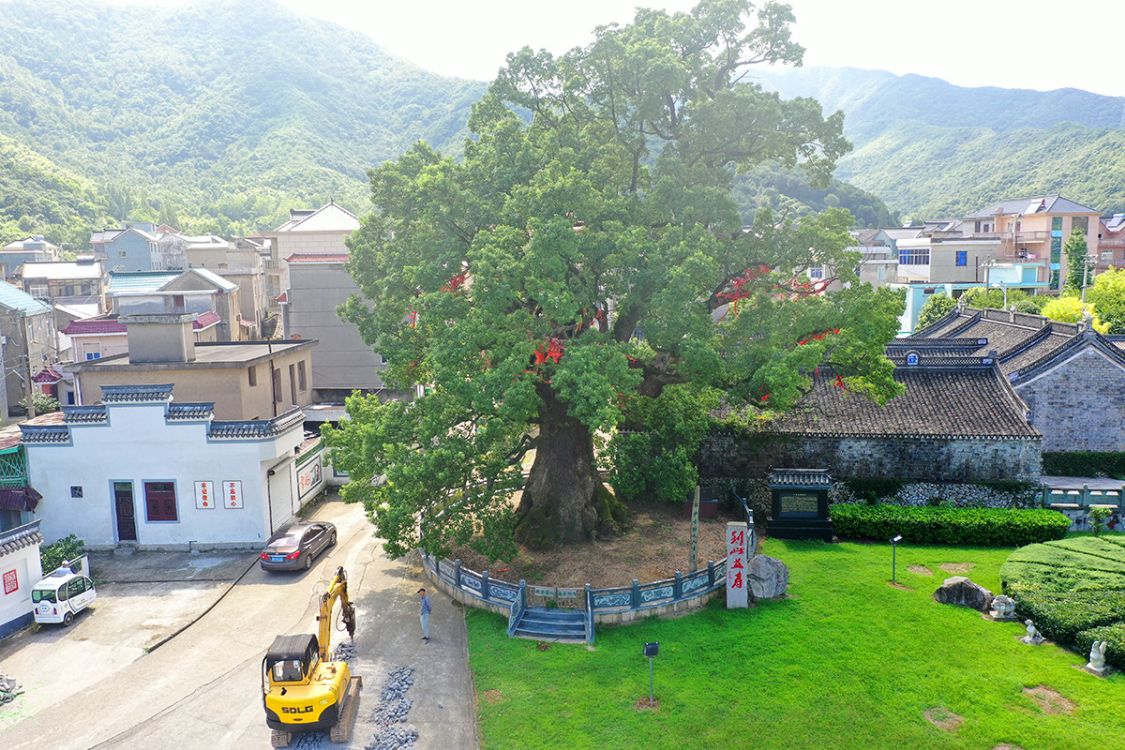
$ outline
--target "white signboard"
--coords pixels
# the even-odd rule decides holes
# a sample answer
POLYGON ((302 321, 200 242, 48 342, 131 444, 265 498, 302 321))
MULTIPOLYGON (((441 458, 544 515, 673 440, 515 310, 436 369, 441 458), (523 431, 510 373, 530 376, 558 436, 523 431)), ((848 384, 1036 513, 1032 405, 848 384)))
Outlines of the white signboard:
POLYGON ((321 455, 317 455, 297 469, 298 493, 299 499, 303 499, 320 488, 323 483, 323 471, 321 459, 321 455))
POLYGON ((243 508, 242 481, 223 481, 223 497, 224 507, 228 509, 239 509, 243 508))
POLYGON ((215 482, 208 480, 203 481, 194 481, 195 497, 195 501, 197 509, 210 509, 216 507, 217 499, 215 495, 215 482))
POLYGON ((728 522, 726 528, 726 608, 748 608, 748 586, 746 578, 748 556, 748 545, 750 541, 747 524, 743 522, 728 522))

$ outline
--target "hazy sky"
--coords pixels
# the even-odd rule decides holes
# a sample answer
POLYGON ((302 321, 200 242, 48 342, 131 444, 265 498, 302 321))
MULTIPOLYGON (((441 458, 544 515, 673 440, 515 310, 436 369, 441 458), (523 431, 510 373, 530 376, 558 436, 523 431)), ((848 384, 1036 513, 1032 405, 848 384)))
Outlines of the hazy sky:
MULTIPOLYGON (((806 65, 852 66, 936 76, 966 86, 991 85, 1044 90, 1069 86, 1111 95, 1125 95, 1125 70, 1120 55, 1121 0, 790 0, 797 17, 794 37, 807 48, 806 65)), ((508 52, 525 45, 560 52, 587 41, 594 26, 614 21, 628 21, 636 4, 685 11, 696 3, 690 0, 280 0, 299 13, 321 17, 370 35, 387 51, 440 74, 490 80, 508 52)), ((191 0, 139 0, 167 4, 184 4, 191 0)), ((138 0, 115 0, 133 5, 138 0)))

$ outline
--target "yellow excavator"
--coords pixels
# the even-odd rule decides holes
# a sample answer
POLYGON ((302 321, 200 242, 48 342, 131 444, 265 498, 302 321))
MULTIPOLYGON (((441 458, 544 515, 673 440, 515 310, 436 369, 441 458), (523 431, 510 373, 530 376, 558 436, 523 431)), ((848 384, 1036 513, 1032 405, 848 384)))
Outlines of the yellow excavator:
POLYGON ((347 661, 328 661, 334 608, 337 600, 341 602, 340 618, 350 638, 354 638, 355 612, 348 595, 347 573, 339 566, 326 591, 321 595, 318 614, 319 636, 310 634, 277 636, 265 655, 262 664, 262 690, 267 724, 272 731, 271 742, 273 748, 289 747, 295 733, 314 731, 329 731, 331 742, 347 742, 356 721, 362 678, 351 674, 347 661))

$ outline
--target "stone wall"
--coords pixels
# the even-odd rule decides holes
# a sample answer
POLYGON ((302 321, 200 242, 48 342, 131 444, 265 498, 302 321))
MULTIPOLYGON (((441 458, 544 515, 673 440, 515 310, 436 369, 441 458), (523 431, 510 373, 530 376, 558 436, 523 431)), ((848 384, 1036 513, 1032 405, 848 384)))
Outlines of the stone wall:
POLYGON ((1017 393, 1029 406, 1031 423, 1044 435, 1042 449, 1048 451, 1125 451, 1125 368, 1109 359, 1106 355, 1091 347, 1084 350, 1061 365, 1042 374, 1014 384, 1017 393))
POLYGON ((1041 468, 1040 441, 1028 439, 995 440, 981 439, 816 437, 782 436, 768 438, 742 435, 728 431, 715 431, 704 440, 698 457, 702 482, 765 478, 772 467, 827 468, 835 479, 858 478, 880 478, 945 483, 970 483, 986 481, 1037 481, 1041 468))

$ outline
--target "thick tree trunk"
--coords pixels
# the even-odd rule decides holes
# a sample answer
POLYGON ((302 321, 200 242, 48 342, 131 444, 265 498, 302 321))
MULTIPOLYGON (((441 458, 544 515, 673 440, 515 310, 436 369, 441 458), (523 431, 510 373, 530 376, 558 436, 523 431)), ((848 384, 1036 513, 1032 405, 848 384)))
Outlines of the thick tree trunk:
POLYGON ((540 410, 540 428, 535 457, 518 509, 517 540, 532 547, 545 547, 588 540, 617 532, 626 519, 625 507, 602 485, 597 473, 591 432, 580 422, 566 414, 566 406, 557 399, 548 385, 539 389, 543 401, 540 410))

